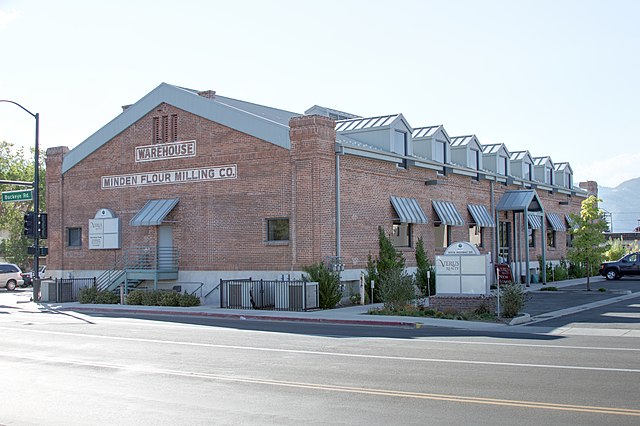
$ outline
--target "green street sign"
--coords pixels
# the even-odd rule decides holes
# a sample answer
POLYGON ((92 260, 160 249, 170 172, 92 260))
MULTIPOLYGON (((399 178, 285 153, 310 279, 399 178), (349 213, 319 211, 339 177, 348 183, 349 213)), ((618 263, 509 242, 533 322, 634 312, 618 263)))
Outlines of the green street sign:
POLYGON ((3 192, 2 195, 2 202, 26 201, 29 201, 33 199, 33 192, 30 188, 29 190, 22 190, 3 192))

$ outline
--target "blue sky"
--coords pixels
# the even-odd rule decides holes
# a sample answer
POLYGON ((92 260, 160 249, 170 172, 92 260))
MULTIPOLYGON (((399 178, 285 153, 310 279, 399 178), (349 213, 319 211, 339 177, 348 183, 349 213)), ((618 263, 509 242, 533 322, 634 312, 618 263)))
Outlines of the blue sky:
MULTIPOLYGON (((403 113, 413 127, 442 124, 450 135, 476 134, 483 144, 502 142, 512 151, 528 149, 535 157, 548 155, 556 162, 570 161, 577 181, 590 179, 610 187, 639 176, 640 92, 640 1, 598 1, 453 1, 267 1, 127 0, 94 1, 0 0, 0 99, 10 99, 41 115, 41 147, 66 146, 73 148, 121 112, 120 106, 135 102, 162 82, 202 90, 211 89, 222 95, 298 112, 317 104, 365 116, 403 113)), ((0 103, 0 139, 22 145, 33 145, 34 120, 14 106, 0 103)))

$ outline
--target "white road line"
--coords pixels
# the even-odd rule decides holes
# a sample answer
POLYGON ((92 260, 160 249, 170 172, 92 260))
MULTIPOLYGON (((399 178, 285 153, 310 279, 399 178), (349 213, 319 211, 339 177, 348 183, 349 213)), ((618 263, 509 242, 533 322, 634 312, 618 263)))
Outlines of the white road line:
MULTIPOLYGON (((640 369, 630 368, 594 367, 570 365, 538 364, 503 362, 490 361, 460 360, 395 356, 360 354, 350 354, 344 353, 289 349, 273 348, 233 345, 187 342, 153 339, 92 335, 87 334, 24 329, 19 330, 26 332, 86 338, 113 340, 170 345, 198 347, 252 351, 259 352, 284 353, 319 356, 327 356, 349 358, 371 359, 433 363, 440 363, 495 366, 553 369, 635 373, 640 373, 640 369)), ((0 352, 4 356, 20 356, 17 354, 0 352)))

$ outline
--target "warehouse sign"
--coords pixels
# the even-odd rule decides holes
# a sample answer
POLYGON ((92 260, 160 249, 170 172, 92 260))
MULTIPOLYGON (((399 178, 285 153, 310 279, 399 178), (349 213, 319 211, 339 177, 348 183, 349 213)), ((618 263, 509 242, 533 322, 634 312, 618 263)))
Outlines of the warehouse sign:
POLYGON ((196 140, 191 140, 189 141, 184 141, 158 144, 136 147, 135 152, 135 162, 144 162, 178 158, 193 157, 196 155, 196 140))
POLYGON ((214 166, 188 169, 164 171, 153 171, 149 172, 101 177, 101 185, 102 189, 109 189, 127 187, 134 187, 183 183, 198 182, 237 178, 237 164, 232 165, 214 166))

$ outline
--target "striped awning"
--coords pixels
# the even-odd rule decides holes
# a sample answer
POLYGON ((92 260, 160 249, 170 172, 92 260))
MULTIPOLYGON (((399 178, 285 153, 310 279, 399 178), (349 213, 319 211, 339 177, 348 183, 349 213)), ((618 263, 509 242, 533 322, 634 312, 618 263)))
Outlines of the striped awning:
POLYGON ((391 203, 399 218, 401 223, 425 224, 429 222, 423 210, 418 203, 416 199, 412 198, 404 198, 392 196, 390 197, 391 203))
POLYGON ((485 206, 481 205, 468 204, 468 210, 473 218, 477 226, 482 227, 496 227, 495 222, 493 218, 490 214, 485 206))
POLYGON ((565 219, 567 223, 569 228, 573 228, 576 226, 576 222, 568 215, 565 215, 565 219))
POLYGON ((566 229, 565 225, 563 221, 558 214, 552 213, 547 213, 547 218, 552 227, 554 231, 566 231, 566 229))
POLYGON ((160 225, 165 218, 177 204, 179 200, 178 198, 172 199, 149 200, 141 210, 131 219, 130 224, 132 226, 147 226, 160 225))
POLYGON ((530 229, 541 229, 542 227, 542 216, 529 214, 527 217, 530 229))
POLYGON ((442 224, 445 225, 461 226, 465 224, 455 206, 452 202, 442 201, 432 201, 432 205, 442 224))

